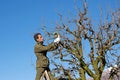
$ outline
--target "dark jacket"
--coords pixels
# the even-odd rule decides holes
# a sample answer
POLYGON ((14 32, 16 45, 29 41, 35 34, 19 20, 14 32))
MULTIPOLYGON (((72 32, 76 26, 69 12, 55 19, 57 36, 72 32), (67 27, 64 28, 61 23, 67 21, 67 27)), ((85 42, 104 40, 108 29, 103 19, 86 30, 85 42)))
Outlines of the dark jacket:
POLYGON ((51 51, 56 49, 58 47, 53 43, 52 43, 46 46, 42 44, 44 43, 37 42, 39 43, 36 43, 35 48, 34 46, 34 51, 37 58, 36 63, 36 67, 48 67, 49 65, 49 61, 47 55, 46 57, 47 51, 51 51))

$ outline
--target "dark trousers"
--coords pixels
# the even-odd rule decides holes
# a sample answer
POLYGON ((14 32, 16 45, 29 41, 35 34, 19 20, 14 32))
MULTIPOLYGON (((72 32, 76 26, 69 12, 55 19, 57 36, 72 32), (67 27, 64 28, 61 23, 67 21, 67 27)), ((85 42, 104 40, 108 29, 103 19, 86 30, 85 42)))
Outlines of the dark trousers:
POLYGON ((47 67, 42 67, 40 68, 36 68, 36 76, 35 80, 40 80, 41 77, 45 70, 47 70, 48 74, 50 78, 50 80, 58 80, 54 78, 50 72, 50 69, 47 67))

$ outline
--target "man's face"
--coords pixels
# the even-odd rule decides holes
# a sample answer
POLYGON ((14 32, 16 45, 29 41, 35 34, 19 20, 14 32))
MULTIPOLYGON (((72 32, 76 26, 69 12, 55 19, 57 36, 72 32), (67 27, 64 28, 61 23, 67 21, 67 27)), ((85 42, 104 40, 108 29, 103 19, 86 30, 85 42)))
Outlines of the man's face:
POLYGON ((43 39, 42 35, 38 35, 37 43, 38 42, 43 42, 43 39))

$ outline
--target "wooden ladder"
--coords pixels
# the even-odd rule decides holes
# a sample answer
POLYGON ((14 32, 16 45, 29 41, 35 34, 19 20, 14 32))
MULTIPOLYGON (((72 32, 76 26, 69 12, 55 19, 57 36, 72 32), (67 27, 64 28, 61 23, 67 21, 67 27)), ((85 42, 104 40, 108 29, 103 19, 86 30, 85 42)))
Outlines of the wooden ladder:
POLYGON ((41 80, 50 80, 47 70, 45 70, 40 79, 41 80))

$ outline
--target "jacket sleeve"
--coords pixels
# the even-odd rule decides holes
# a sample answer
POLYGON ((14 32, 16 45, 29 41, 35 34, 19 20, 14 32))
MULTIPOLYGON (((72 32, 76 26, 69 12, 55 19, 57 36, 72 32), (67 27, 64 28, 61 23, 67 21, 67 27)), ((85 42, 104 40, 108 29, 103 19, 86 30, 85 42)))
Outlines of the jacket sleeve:
POLYGON ((57 46, 53 43, 50 44, 46 46, 40 44, 39 46, 38 43, 35 47, 35 52, 40 52, 51 51, 57 49, 57 46))

